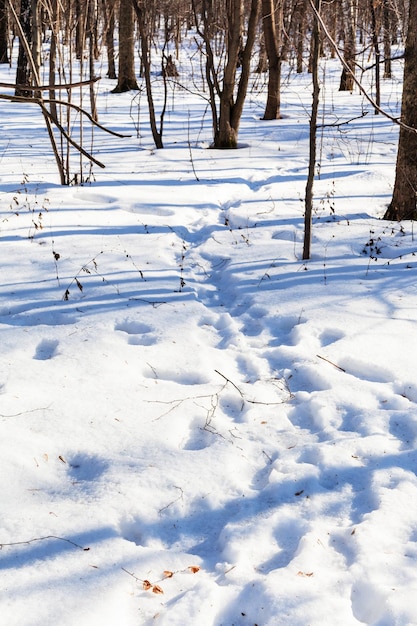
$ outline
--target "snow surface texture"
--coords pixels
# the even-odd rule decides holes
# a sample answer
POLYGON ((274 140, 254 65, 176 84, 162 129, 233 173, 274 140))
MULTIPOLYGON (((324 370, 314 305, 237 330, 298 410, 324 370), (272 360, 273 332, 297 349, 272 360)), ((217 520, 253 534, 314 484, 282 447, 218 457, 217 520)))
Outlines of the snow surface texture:
MULTIPOLYGON (((177 89, 167 117, 164 150, 154 151, 142 102, 140 137, 136 136, 131 114, 132 94, 109 95, 112 83, 102 80, 98 101, 102 123, 133 136, 122 140, 96 133, 96 154, 107 166, 90 186, 60 188, 40 115, 32 108, 2 103, 1 172, 0 426, 1 430, 0 622, 9 626, 110 626, 165 625, 233 626, 417 625, 417 384, 416 380, 417 322, 416 249, 412 226, 380 221, 392 191, 398 131, 391 123, 372 112, 342 127, 327 127, 320 135, 320 176, 316 179, 312 261, 301 261, 311 86, 307 75, 290 77, 283 93, 283 120, 260 122, 266 93, 250 94, 241 127, 241 148, 233 152, 207 150, 211 135, 209 116, 201 123, 205 102, 177 89)), ((360 115, 365 104, 359 95, 337 93, 339 67, 327 76, 323 121, 342 121, 360 115)), ((401 67, 397 66, 396 80, 384 82, 384 102, 398 113, 401 67)), ((14 80, 8 68, 2 68, 4 80, 14 80)))

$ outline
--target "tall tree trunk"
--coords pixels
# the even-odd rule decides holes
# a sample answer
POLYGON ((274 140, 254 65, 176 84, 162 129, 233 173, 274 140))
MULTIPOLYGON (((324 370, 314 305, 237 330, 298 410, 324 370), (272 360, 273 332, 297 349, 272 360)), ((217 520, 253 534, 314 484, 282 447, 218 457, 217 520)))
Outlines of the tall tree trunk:
POLYGON ((376 13, 375 8, 374 0, 369 0, 370 13, 371 19, 371 30, 373 46, 375 54, 375 101, 377 106, 375 108, 375 114, 379 114, 380 102, 380 61, 381 57, 379 45, 379 27, 376 13))
MULTIPOLYGON (((33 93, 22 86, 31 85, 31 74, 29 62, 26 52, 25 46, 20 37, 19 42, 18 60, 16 74, 16 82, 17 86, 14 93, 19 96, 29 96, 33 93)), ((31 27, 32 18, 31 13, 31 0, 21 0, 20 9, 20 15, 19 19, 24 36, 29 45, 31 45, 32 28, 31 27)))
POLYGON ((304 40, 305 42, 307 20, 306 19, 307 7, 306 0, 302 0, 298 2, 297 1, 296 10, 296 70, 299 74, 303 72, 304 40))
MULTIPOLYGON (((89 79, 93 81, 95 78, 95 71, 94 62, 96 57, 97 45, 97 4, 96 0, 89 0, 88 6, 87 23, 87 31, 89 46, 89 79)), ((98 116, 94 83, 91 82, 89 86, 90 106, 92 118, 96 121, 98 120, 98 116)))
POLYGON ((105 32, 104 33, 107 51, 107 59, 108 65, 107 76, 111 79, 117 79, 115 60, 114 35, 115 25, 115 9, 114 0, 108 1, 102 0, 102 11, 104 20, 105 32))
POLYGON ((219 95, 220 102, 219 109, 218 129, 215 134, 213 148, 236 148, 241 117, 246 96, 250 70, 251 55, 255 39, 257 25, 259 17, 259 0, 252 0, 247 30, 245 46, 242 42, 243 14, 244 7, 243 0, 227 0, 228 7, 227 60, 224 70, 223 85, 219 95), (236 72, 239 60, 241 64, 241 72, 237 88, 236 99, 235 94, 236 72))
POLYGON ((283 4, 282 0, 262 0, 262 18, 265 46, 267 52, 269 73, 268 80, 268 90, 266 106, 263 118, 265 120, 270 120, 279 119, 280 115, 280 94, 281 72, 281 51, 282 39, 283 17, 283 4))
POLYGON ((0 0, 0 64, 5 64, 9 63, 9 38, 8 17, 8 13, 7 9, 6 0, 0 0))
POLYGON ((357 20, 358 0, 342 0, 342 7, 344 26, 344 59, 350 71, 343 67, 339 90, 342 91, 352 91, 354 87, 355 60, 356 50, 356 30, 357 20))
POLYGON ((400 131, 396 167, 395 181, 392 200, 383 218, 391 220, 417 219, 417 102, 416 98, 417 88, 417 4, 416 0, 410 0, 409 5, 408 27, 405 51, 405 57, 401 117, 401 122, 415 130, 410 130, 401 126, 400 131))
MULTIPOLYGON (((59 13, 58 0, 51 0, 50 13, 51 40, 50 44, 49 65, 49 84, 51 88, 49 91, 49 100, 56 100, 56 92, 54 88, 56 77, 56 63, 57 49, 59 26, 59 13)), ((58 112, 56 102, 50 102, 50 111, 54 119, 58 121, 58 112)))
POLYGON ((77 59, 82 59, 83 54, 84 50, 85 40, 85 0, 75 0, 75 17, 76 21, 75 32, 76 37, 75 38, 76 55, 77 59))
POLYGON ((387 0, 383 0, 383 31, 384 53, 384 78, 390 79, 392 77, 391 56, 391 44, 392 38, 391 25, 392 21, 390 18, 390 8, 387 0))
MULTIPOLYGON (((304 237, 303 252, 302 258, 306 260, 310 258, 311 242, 312 217, 313 203, 313 187, 316 163, 317 133, 317 123, 320 89, 318 73, 318 68, 320 52, 320 36, 319 21, 314 13, 314 18, 311 45, 312 45, 312 66, 313 96, 310 123, 309 146, 309 164, 305 195, 304 237)), ((314 0, 314 5, 316 12, 320 14, 321 0, 314 0)))
POLYGON ((118 81, 117 86, 113 89, 113 93, 119 93, 139 89, 137 82, 135 73, 134 36, 134 16, 132 0, 120 0, 119 17, 119 53, 118 76, 118 81))
POLYGON ((147 5, 140 0, 131 0, 137 19, 139 28, 141 43, 141 60, 145 82, 151 130, 154 142, 157 149, 163 149, 163 143, 162 139, 163 129, 163 124, 166 106, 167 93, 166 88, 166 78, 164 75, 164 103, 160 118, 160 127, 157 126, 151 79, 150 35, 150 14, 146 12, 147 5))

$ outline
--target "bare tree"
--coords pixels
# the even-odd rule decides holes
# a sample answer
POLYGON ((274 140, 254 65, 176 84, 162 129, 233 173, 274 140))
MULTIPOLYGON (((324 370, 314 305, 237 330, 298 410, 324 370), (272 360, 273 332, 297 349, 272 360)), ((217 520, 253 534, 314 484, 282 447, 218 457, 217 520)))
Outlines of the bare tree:
POLYGON ((244 40, 244 0, 225 0, 225 59, 220 71, 215 62, 215 48, 217 32, 213 32, 213 16, 216 12, 212 0, 202 0, 200 7, 200 20, 195 0, 192 1, 198 30, 204 42, 206 58, 206 75, 210 96, 210 103, 212 115, 214 140, 213 147, 218 148, 236 148, 241 117, 246 96, 250 72, 251 57, 256 35, 259 14, 260 0, 251 0, 249 15, 246 27, 246 40, 244 40), (237 80, 237 69, 240 65, 240 76, 237 80))

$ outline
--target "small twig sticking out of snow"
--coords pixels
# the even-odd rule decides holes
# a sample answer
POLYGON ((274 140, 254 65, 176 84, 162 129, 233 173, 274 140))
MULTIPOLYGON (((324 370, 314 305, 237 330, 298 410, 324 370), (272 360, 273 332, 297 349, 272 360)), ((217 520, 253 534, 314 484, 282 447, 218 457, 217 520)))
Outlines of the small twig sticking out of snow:
POLYGON ((180 495, 175 499, 168 504, 161 508, 158 512, 159 515, 161 515, 163 511, 164 511, 170 507, 175 503, 183 499, 183 495, 184 495, 182 488, 177 486, 173 486, 180 491, 180 495))
POLYGON ((71 540, 57 536, 49 535, 49 536, 34 538, 29 540, 17 542, 7 543, 0 543, 0 550, 4 548, 4 547, 8 547, 20 545, 28 545, 34 542, 38 541, 42 541, 50 539, 54 539, 66 542, 84 551, 89 551, 90 549, 89 547, 85 547, 80 545, 76 543, 71 540))
POLYGON ((200 180, 196 172, 193 156, 190 138, 190 111, 188 111, 188 119, 187 136, 187 140, 190 157, 190 161, 191 163, 194 176, 197 182, 200 180))
POLYGON ((214 371, 223 378, 224 378, 226 382, 231 384, 236 390, 238 392, 242 399, 241 411, 243 410, 245 401, 244 396, 242 392, 237 386, 235 383, 234 383, 219 371, 216 368, 214 371))
POLYGON ((346 370, 328 359, 322 356, 317 354, 316 356, 321 359, 330 364, 334 367, 343 372, 346 372, 346 370))

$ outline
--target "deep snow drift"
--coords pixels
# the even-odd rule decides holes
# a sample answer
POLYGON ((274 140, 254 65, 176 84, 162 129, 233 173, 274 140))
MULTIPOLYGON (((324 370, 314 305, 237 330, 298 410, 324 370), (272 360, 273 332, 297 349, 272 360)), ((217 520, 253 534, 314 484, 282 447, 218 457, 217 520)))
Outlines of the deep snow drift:
MULTIPOLYGON (((239 135, 243 147, 233 153, 207 150, 211 136, 205 101, 177 88, 168 113, 164 150, 154 151, 147 126, 144 97, 140 103, 140 137, 136 136, 131 94, 111 95, 112 82, 103 80, 98 88, 100 121, 133 137, 121 140, 97 133, 94 148, 107 169, 95 172, 95 183, 61 189, 40 116, 35 109, 2 102, 0 365, 1 551, 0 622, 9 626, 219 625, 307 626, 371 624, 382 626, 417 624, 417 517, 416 246, 412 225, 384 223, 381 219, 392 190, 398 131, 389 121, 370 112, 344 126, 325 127, 320 133, 311 261, 301 261, 311 88, 309 76, 290 76, 283 89, 283 120, 267 123, 260 121, 266 94, 251 91, 239 135)), ((337 93, 338 68, 326 65, 323 122, 347 121, 369 108, 360 95, 337 93)), ((384 83, 384 104, 399 112, 401 66, 396 67, 396 80, 384 83)), ((2 68, 3 80, 13 80, 12 71, 2 68)))

